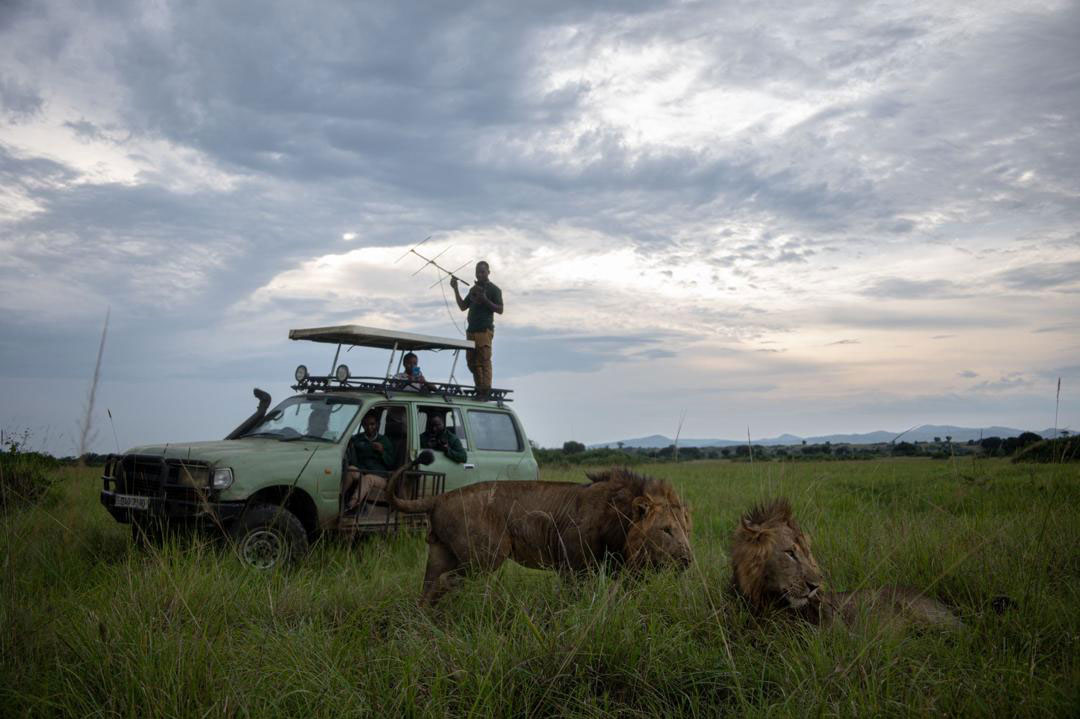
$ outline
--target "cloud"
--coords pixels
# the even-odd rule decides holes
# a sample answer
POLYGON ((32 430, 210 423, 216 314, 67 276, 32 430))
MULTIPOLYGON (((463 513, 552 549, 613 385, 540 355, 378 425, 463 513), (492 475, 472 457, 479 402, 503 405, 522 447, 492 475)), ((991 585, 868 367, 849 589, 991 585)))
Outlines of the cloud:
POLYGON ((39 116, 45 101, 35 88, 21 82, 17 79, 0 74, 0 111, 9 123, 25 123, 39 116))
POLYGON ((971 370, 963 370, 957 373, 957 377, 968 378, 974 378, 979 376, 978 373, 971 370))
POLYGON ((971 293, 958 284, 948 280, 935 279, 923 280, 913 280, 897 277, 884 277, 875 279, 860 292, 865 296, 895 299, 908 299, 937 300, 949 298, 970 297, 971 293))
POLYGON ((1007 287, 1018 290, 1039 292, 1050 288, 1060 288, 1080 285, 1080 260, 1061 263, 1034 263, 1004 271, 998 274, 997 279, 1007 287))
POLYGON ((974 312, 966 314, 926 311, 914 312, 884 308, 879 309, 851 306, 841 306, 826 309, 822 314, 822 320, 828 324, 857 328, 886 330, 891 329, 919 329, 1004 328, 1016 326, 1020 321, 1004 315, 974 312))
MULTIPOLYGON (((295 359, 281 342, 289 326, 362 320, 450 335, 461 318, 429 276, 393 259, 428 234, 460 265, 486 256, 508 299, 495 349, 503 371, 530 378, 579 373, 595 388, 597 376, 708 358, 698 372, 746 370, 739 382, 767 393, 835 368, 834 392, 846 395, 886 354, 926 352, 926 335, 1009 350, 979 366, 982 378, 1057 365, 1078 313, 1080 189, 1072 158, 1080 155, 1074 49, 1080 45, 1080 9, 1073 4, 860 6, 828 1, 788 13, 766 5, 721 9, 700 3, 550 3, 532 6, 327 3, 304 13, 299 33, 294 3, 218 4, 72 3, 6 3, 0 19, 0 304, 5 307, 2 374, 76 374, 106 306, 113 307, 116 369, 128 373, 233 372, 295 359), (836 336, 860 343, 840 367, 822 359, 836 336), (771 339, 787 351, 755 351, 771 339)), ((967 363, 957 343, 938 343, 916 377, 896 369, 872 380, 900 392, 932 371, 946 379, 967 363)))
POLYGON ((1033 381, 1022 373, 1017 372, 1013 372, 1002 376, 996 380, 989 380, 978 383, 971 387, 972 391, 981 392, 1005 392, 1028 388, 1034 385, 1033 381))

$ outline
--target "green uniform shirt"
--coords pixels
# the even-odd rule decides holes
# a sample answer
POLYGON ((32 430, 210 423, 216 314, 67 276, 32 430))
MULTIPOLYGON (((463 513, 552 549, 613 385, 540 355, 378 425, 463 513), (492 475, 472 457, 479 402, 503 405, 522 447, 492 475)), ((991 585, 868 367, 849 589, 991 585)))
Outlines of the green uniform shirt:
POLYGON ((394 462, 394 450, 392 442, 385 435, 377 435, 375 439, 370 441, 362 431, 354 435, 350 441, 347 453, 347 460, 349 464, 355 466, 363 471, 386 472, 390 471, 394 462), (373 445, 376 441, 382 444, 383 452, 379 453, 373 445))
POLYGON ((467 454, 456 434, 445 429, 438 435, 428 430, 420 435, 420 444, 421 448, 426 448, 444 452, 448 459, 458 463, 464 463, 467 458, 467 454), (445 440, 448 447, 444 450, 441 443, 445 440))
MULTIPOLYGON (((467 332, 476 332, 494 329, 494 311, 485 303, 472 303, 471 296, 466 295, 464 302, 468 309, 467 322, 467 332)), ((486 297, 492 302, 498 305, 503 305, 501 290, 490 281, 483 285, 477 285, 484 289, 486 297)))

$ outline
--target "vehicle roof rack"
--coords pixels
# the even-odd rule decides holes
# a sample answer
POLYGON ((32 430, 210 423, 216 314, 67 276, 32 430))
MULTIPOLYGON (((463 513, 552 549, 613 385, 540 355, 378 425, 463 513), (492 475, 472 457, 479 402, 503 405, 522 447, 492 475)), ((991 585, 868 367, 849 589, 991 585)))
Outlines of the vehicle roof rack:
POLYGON ((331 368, 333 375, 308 375, 306 366, 298 367, 298 383, 292 386, 294 390, 310 392, 321 391, 356 391, 381 393, 388 397, 395 392, 416 392, 410 382, 392 378, 391 373, 396 355, 400 364, 406 352, 452 350, 454 359, 447 382, 425 381, 427 385, 421 393, 451 398, 467 398, 481 401, 490 400, 500 404, 509 401, 510 389, 492 388, 481 394, 475 387, 456 383, 454 373, 461 350, 472 350, 475 346, 473 340, 436 337, 414 333, 355 325, 332 326, 289 330, 289 339, 311 341, 338 345, 331 368), (337 362, 342 345, 391 350, 390 359, 384 377, 364 376, 351 376, 345 367, 344 378, 337 377, 337 362))
POLYGON ((473 340, 447 338, 355 325, 334 326, 289 330, 289 339, 300 340, 383 349, 412 351, 435 350, 470 350, 474 348, 473 340))
POLYGON ((441 382, 428 382, 432 389, 424 391, 409 388, 410 383, 406 380, 378 377, 364 377, 352 376, 343 381, 331 376, 308 376, 291 387, 296 391, 314 392, 318 391, 331 392, 366 392, 383 394, 388 397, 395 393, 405 393, 422 396, 426 395, 447 398, 460 398, 492 401, 499 403, 512 401, 509 396, 513 390, 493 387, 487 392, 486 397, 481 397, 476 387, 472 386, 441 382))

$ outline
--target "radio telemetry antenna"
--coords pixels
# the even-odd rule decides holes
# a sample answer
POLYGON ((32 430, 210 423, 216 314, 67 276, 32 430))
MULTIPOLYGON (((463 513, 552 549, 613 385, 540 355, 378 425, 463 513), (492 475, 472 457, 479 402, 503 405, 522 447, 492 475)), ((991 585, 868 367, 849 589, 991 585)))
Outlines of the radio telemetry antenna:
MULTIPOLYGON (((459 271, 468 264, 468 262, 451 271, 440 265, 435 261, 448 251, 452 247, 448 247, 432 257, 428 257, 418 252, 416 249, 432 238, 430 235, 421 242, 411 248, 398 258, 395 263, 399 261, 410 254, 414 255, 424 261, 424 264, 412 274, 416 275, 429 265, 434 267, 441 272, 464 285, 469 287, 470 283, 456 276, 455 273, 459 271)), ((439 284, 443 278, 442 277, 434 284, 430 286, 433 287, 439 284)))

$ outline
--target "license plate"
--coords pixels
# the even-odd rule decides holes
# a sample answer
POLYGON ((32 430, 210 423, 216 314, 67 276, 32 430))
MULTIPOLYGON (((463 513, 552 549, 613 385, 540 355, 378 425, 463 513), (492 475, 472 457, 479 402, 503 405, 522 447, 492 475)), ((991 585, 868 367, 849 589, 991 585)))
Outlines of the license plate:
POLYGON ((149 497, 117 494, 115 497, 115 506, 118 508, 125 508, 143 510, 147 510, 149 505, 149 497))

